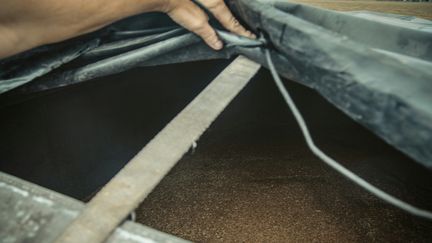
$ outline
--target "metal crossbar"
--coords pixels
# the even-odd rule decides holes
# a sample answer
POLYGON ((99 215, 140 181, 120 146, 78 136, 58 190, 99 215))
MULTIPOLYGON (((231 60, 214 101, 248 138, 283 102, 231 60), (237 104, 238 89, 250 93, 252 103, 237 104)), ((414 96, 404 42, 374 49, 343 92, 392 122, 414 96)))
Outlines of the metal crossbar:
POLYGON ((240 92, 259 69, 261 65, 241 56, 236 59, 215 78, 208 86, 161 131, 113 178, 104 187, 86 206, 82 212, 65 230, 57 239, 56 242, 103 242, 112 232, 150 193, 170 170, 182 157, 239 92, 240 92))

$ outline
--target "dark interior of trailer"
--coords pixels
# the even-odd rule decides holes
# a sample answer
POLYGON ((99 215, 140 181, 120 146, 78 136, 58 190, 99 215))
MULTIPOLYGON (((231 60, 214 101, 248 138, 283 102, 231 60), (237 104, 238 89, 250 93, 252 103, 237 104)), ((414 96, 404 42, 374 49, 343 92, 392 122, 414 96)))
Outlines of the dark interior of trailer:
MULTIPOLYGON (((279 94, 267 69, 262 69, 259 73, 237 97, 189 152, 164 179, 136 211, 138 221, 153 228, 193 241, 281 242, 287 239, 294 241, 331 241, 350 242, 383 240, 398 242, 414 241, 419 242, 432 238, 432 223, 410 216, 372 196, 329 168, 310 152, 291 113, 279 94)), ((210 82, 228 64, 230 60, 217 60, 133 69, 129 71, 60 89, 28 95, 18 95, 2 100, 0 111, 0 126, 2 130, 0 138, 0 170, 86 202, 210 82)), ((432 172, 401 153, 360 125, 353 121, 314 91, 294 82, 285 80, 285 84, 302 112, 316 142, 324 151, 373 184, 419 207, 432 208, 432 172)))

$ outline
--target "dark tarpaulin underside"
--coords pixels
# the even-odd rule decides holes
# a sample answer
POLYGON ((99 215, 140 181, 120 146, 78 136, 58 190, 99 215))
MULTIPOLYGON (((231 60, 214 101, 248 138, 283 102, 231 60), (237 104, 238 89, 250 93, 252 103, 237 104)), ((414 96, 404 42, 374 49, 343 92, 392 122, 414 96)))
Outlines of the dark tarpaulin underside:
POLYGON ((413 17, 365 12, 341 13, 283 1, 236 0, 229 3, 240 20, 257 33, 265 37, 266 45, 261 46, 256 42, 230 35, 223 38, 227 44, 223 51, 216 52, 207 47, 198 37, 178 27, 163 14, 144 14, 132 17, 114 24, 94 33, 61 43, 40 47, 0 61, 0 104, 6 105, 38 92, 57 88, 124 71, 137 66, 146 66, 231 57, 242 54, 266 66, 263 48, 269 48, 279 73, 285 77, 314 89, 353 119, 368 128, 383 139, 426 167, 432 169, 432 22, 413 17))

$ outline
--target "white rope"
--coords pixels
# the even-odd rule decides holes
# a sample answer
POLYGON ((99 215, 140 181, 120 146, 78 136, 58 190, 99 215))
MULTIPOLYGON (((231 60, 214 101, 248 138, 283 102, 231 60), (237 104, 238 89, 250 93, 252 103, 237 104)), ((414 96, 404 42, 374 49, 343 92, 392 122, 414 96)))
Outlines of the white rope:
POLYGON ((377 197, 392 205, 401 209, 413 215, 432 220, 432 212, 422 209, 416 207, 393 196, 385 192, 366 181, 341 165, 341 164, 328 156, 315 145, 305 122, 303 118, 282 82, 275 68, 271 58, 270 51, 266 48, 265 53, 268 65, 275 82, 284 99, 291 110, 296 120, 300 127, 307 144, 311 151, 328 165, 352 181, 377 197))

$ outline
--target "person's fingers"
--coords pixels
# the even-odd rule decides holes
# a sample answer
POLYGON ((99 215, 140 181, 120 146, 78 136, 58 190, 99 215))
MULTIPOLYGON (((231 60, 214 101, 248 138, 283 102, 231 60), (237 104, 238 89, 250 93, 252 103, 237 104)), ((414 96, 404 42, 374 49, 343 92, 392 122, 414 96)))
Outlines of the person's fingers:
POLYGON ((216 50, 220 50, 223 46, 223 45, 216 33, 214 29, 209 25, 208 21, 208 17, 199 7, 189 0, 177 0, 174 6, 169 9, 167 13, 173 20, 185 28, 193 32, 199 36, 212 48, 216 50))
POLYGON ((220 0, 201 0, 202 4, 207 7, 219 22, 228 30, 234 33, 247 37, 252 38, 256 38, 256 36, 252 33, 244 28, 234 16, 226 5, 224 1, 220 0))
POLYGON ((206 23, 202 25, 192 30, 192 31, 198 35, 211 47, 216 50, 218 50, 222 49, 223 45, 222 40, 221 42, 215 31, 208 23, 209 22, 204 22, 206 23))

